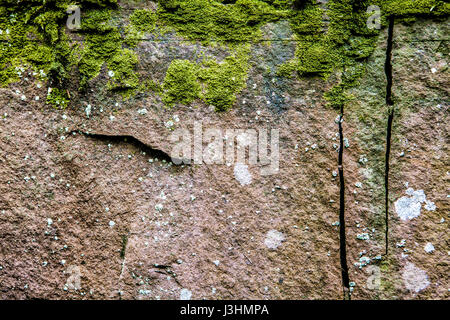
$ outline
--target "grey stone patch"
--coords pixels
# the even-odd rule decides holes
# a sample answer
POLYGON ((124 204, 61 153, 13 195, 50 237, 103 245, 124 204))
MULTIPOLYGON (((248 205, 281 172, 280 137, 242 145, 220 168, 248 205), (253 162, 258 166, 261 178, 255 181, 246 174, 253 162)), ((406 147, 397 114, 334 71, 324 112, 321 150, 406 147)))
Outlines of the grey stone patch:
POLYGON ((402 277, 406 288, 410 291, 417 293, 427 288, 430 284, 428 277, 425 271, 418 268, 412 263, 408 262, 403 270, 402 277))
POLYGON ((284 234, 276 230, 270 230, 266 235, 266 237, 264 241, 264 244, 270 249, 275 249, 281 246, 282 242, 285 241, 285 237, 284 234))
MULTIPOLYGON (((295 43, 291 41, 280 41, 284 39, 291 39, 293 32, 288 21, 281 21, 276 23, 270 23, 262 28, 264 36, 268 39, 278 39, 269 44, 267 43, 261 43, 253 46, 252 52, 251 63, 254 69, 253 72, 262 75, 262 79, 259 80, 257 84, 258 90, 252 90, 258 92, 258 95, 263 99, 266 106, 274 112, 280 113, 288 109, 288 105, 286 99, 286 93, 292 89, 288 79, 277 74, 278 68, 284 63, 289 61, 295 57, 295 43)), ((253 77, 250 77, 246 87, 256 89, 255 83, 253 81, 253 77)))
POLYGON ((249 185, 252 181, 252 176, 250 172, 248 170, 248 166, 244 164, 240 163, 236 163, 234 169, 234 175, 237 181, 242 185, 249 185))

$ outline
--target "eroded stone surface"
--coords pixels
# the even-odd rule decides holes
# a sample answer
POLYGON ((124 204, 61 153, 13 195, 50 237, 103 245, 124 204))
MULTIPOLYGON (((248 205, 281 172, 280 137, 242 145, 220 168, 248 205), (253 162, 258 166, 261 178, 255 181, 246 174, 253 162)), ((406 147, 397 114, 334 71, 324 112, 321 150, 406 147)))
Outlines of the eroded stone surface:
MULTIPOLYGON (((218 113, 202 102, 165 108, 160 97, 147 93, 127 100, 103 90, 107 81, 106 72, 93 82, 86 95, 78 97, 73 107, 63 110, 50 109, 42 100, 26 97, 46 97, 46 89, 26 80, 0 90, 1 139, 0 168, 0 298, 108 299, 342 299, 341 268, 339 257, 339 181, 337 174, 338 127, 336 123, 336 111, 327 106, 322 94, 331 86, 330 82, 315 78, 278 80, 274 75, 262 72, 292 57, 296 45, 282 42, 270 44, 253 44, 250 61, 251 67, 246 89, 238 95, 236 105, 228 112, 218 113), (123 139, 94 138, 78 133, 68 134, 74 130, 114 136, 132 136, 150 147, 169 153, 173 147, 170 137, 174 129, 193 130, 196 121, 201 121, 204 128, 279 128, 280 170, 276 175, 262 175, 260 164, 194 165, 175 166, 123 139)), ((385 243, 384 214, 385 89, 384 66, 386 35, 383 31, 373 55, 369 58, 367 74, 352 92, 355 98, 348 106, 344 117, 347 243, 352 295, 355 299, 382 298, 448 298, 448 243, 448 200, 446 184, 448 180, 448 124, 446 119, 448 87, 447 61, 438 42, 418 43, 407 41, 410 34, 432 37, 445 32, 441 23, 419 22, 413 26, 397 25, 394 55, 395 90, 399 101, 394 130, 390 222, 390 255, 382 258, 385 243)), ((139 71, 162 81, 171 59, 193 57, 197 49, 222 59, 227 55, 220 48, 182 42, 173 47, 170 43, 149 41, 138 44, 139 71)), ((265 26, 266 33, 290 34, 285 22, 265 26)))

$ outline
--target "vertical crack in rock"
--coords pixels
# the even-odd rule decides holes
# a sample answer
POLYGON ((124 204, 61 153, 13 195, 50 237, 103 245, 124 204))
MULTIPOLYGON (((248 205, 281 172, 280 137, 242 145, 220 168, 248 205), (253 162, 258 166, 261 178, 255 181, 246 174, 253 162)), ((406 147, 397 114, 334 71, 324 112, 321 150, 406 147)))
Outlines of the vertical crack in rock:
POLYGON ((342 125, 344 114, 344 105, 342 104, 341 106, 338 124, 339 128, 339 137, 340 141, 338 161, 339 180, 340 188, 340 208, 339 212, 340 234, 340 260, 342 276, 343 291, 344 295, 344 299, 350 299, 350 289, 348 269, 347 261, 346 246, 346 237, 345 214, 345 186, 343 164, 343 158, 344 142, 343 129, 342 125))
POLYGON ((386 54, 385 71, 387 80, 386 95, 386 104, 388 108, 388 116, 387 129, 386 142, 385 165, 385 254, 388 255, 389 239, 389 168, 389 161, 390 157, 391 141, 392 127, 394 115, 394 103, 392 97, 392 84, 393 80, 392 71, 392 56, 393 38, 394 22, 394 18, 392 15, 389 19, 389 23, 387 45, 386 54))

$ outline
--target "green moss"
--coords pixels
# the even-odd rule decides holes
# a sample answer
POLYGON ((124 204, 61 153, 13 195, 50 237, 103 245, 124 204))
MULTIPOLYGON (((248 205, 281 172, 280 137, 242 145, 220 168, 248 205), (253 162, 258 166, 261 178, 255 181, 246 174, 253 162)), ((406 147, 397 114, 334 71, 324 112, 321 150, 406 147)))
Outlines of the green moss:
POLYGON ((300 10, 293 15, 290 20, 292 29, 297 35, 304 34, 312 35, 320 33, 323 27, 323 16, 324 12, 323 9, 316 5, 311 1, 305 1, 303 10, 300 10))
POLYGON ((380 6, 385 15, 388 16, 392 15, 398 17, 428 16, 448 16, 450 13, 450 4, 448 1, 436 0, 380 0, 380 6))
POLYGON ((78 63, 79 71, 81 75, 80 87, 84 87, 87 85, 88 81, 98 76, 103 64, 113 58, 121 49, 121 44, 122 40, 119 32, 108 24, 111 14, 110 10, 98 9, 96 10, 92 10, 86 13, 82 20, 81 31, 85 33, 85 39, 84 48, 81 54, 81 58, 78 63))
POLYGON ((138 75, 136 75, 135 68, 138 62, 137 56, 134 52, 129 49, 123 49, 117 54, 112 57, 108 64, 109 69, 112 71, 112 80, 108 83, 109 89, 133 89, 137 87, 139 83, 138 75))
POLYGON ((139 10, 134 11, 130 18, 130 24, 126 27, 125 34, 125 39, 124 43, 130 47, 136 47, 141 39, 145 37, 145 33, 150 33, 154 31, 156 27, 156 22, 157 18, 156 14, 152 11, 148 10, 139 10))
MULTIPOLYGON (((171 30, 192 41, 200 40, 204 43, 219 43, 229 49, 230 56, 221 62, 207 60, 195 65, 195 83, 202 86, 201 94, 195 92, 190 95, 183 93, 184 87, 172 88, 164 87, 165 102, 190 101, 199 97, 219 110, 228 110, 235 101, 237 95, 245 86, 248 50, 242 50, 241 42, 256 41, 261 37, 260 27, 269 22, 289 20, 297 42, 295 58, 279 67, 278 75, 319 76, 327 79, 331 74, 343 74, 342 78, 326 96, 331 105, 336 107, 351 98, 346 92, 362 73, 350 71, 362 64, 372 54, 379 31, 367 29, 366 22, 370 15, 365 11, 369 5, 379 5, 383 16, 383 26, 387 16, 391 15, 404 20, 420 16, 446 17, 450 11, 447 1, 429 0, 376 0, 372 1, 340 0, 329 0, 326 12, 313 0, 159 0, 158 11, 134 10, 129 19, 130 23, 123 31, 111 23, 111 12, 119 12, 116 0, 84 0, 76 1, 64 0, 28 1, 19 3, 15 0, 0 0, 0 39, 6 41, 0 41, 0 85, 5 86, 12 82, 19 80, 24 70, 30 68, 43 80, 48 79, 53 87, 65 88, 70 74, 76 66, 80 75, 80 87, 84 88, 93 79, 98 76, 103 65, 107 65, 114 74, 108 84, 109 89, 131 92, 139 86, 139 79, 135 72, 137 57, 131 50, 145 34, 153 32, 158 25, 162 31, 171 30), (79 34, 85 41, 80 45, 81 53, 74 52, 78 42, 70 41, 65 31, 68 4, 76 4, 82 7, 82 25, 79 34), (329 25, 324 25, 324 13, 329 16, 329 25)), ((166 81, 178 82, 171 75, 166 75, 166 81)))
POLYGON ((140 32, 147 33, 151 32, 155 29, 156 23, 156 19, 157 19, 156 15, 153 11, 147 10, 135 10, 131 16, 130 15, 130 20, 131 26, 140 32))
POLYGON ((173 60, 169 67, 166 74, 163 86, 164 93, 163 98, 164 103, 172 107, 177 101, 184 104, 189 104, 200 97, 201 88, 198 79, 198 69, 195 64, 187 60, 173 60))
POLYGON ((54 88, 47 94, 47 98, 46 100, 48 104, 50 104, 55 107, 63 109, 67 107, 69 100, 69 99, 68 95, 66 91, 58 88, 54 88))
POLYGON ((265 23, 272 21, 276 21, 283 17, 287 17, 289 12, 286 10, 278 10, 266 2, 257 0, 238 0, 233 3, 226 4, 215 0, 159 0, 158 20, 164 25, 173 29, 183 36, 191 40, 195 40, 207 42, 214 41, 222 41, 235 42, 246 41, 258 38, 260 36, 259 27, 265 23))
POLYGON ((308 3, 303 11, 296 16, 291 22, 293 29, 297 34, 298 46, 295 54, 296 58, 288 63, 288 67, 284 67, 283 72, 292 69, 292 65, 296 65, 296 70, 300 76, 305 75, 318 75, 326 78, 337 69, 341 69, 369 56, 373 52, 377 33, 361 28, 361 23, 367 20, 366 10, 367 6, 355 1, 342 1, 330 0, 328 14, 330 18, 327 32, 325 32, 322 20, 323 16, 323 10, 316 4, 308 3))
POLYGON ((86 33, 91 33, 100 34, 109 32, 114 30, 113 26, 108 23, 111 17, 111 10, 103 8, 99 8, 97 9, 91 9, 86 12, 82 15, 81 22, 81 32, 86 33))
POLYGON ((0 6, 0 39, 3 40, 0 44, 0 85, 5 86, 20 79, 24 70, 31 68, 42 80, 47 78, 55 85, 61 85, 66 81, 69 69, 73 64, 71 46, 67 40, 67 36, 58 27, 64 19, 67 6, 66 1, 51 1, 47 2, 37 1, 19 5, 15 2, 7 1, 1 1, 0 6))
POLYGON ((185 60, 174 60, 171 64, 168 70, 163 84, 164 96, 164 101, 167 105, 172 106, 176 102, 188 104, 197 99, 201 99, 208 104, 214 106, 217 111, 225 111, 231 108, 236 100, 236 95, 244 89, 246 84, 248 69, 248 55, 250 47, 246 45, 238 47, 234 53, 226 57, 223 61, 219 62, 214 59, 206 59, 198 64, 185 60))
POLYGON ((361 64, 372 54, 375 48, 379 30, 367 28, 367 21, 370 15, 366 11, 370 5, 379 5, 384 19, 388 16, 392 15, 398 18, 420 16, 443 16, 449 14, 449 5, 441 1, 424 0, 418 1, 383 0, 377 1, 329 0, 327 14, 329 18, 329 23, 326 32, 323 23, 323 10, 314 2, 305 1, 303 9, 290 19, 292 28, 296 34, 296 39, 298 43, 294 59, 282 65, 278 71, 278 75, 289 76, 295 71, 299 76, 319 76, 327 79, 332 73, 342 73, 343 77, 325 96, 331 106, 336 108, 350 100, 351 96, 347 94, 347 90, 357 84, 359 79, 364 73, 364 68, 361 64))
POLYGON ((88 82, 98 76, 103 65, 107 64, 109 70, 108 74, 111 79, 107 84, 108 89, 117 91, 123 94, 128 95, 139 85, 139 80, 135 70, 138 60, 136 54, 129 49, 123 47, 123 39, 118 29, 110 24, 111 14, 111 10, 99 9, 87 11, 87 13, 81 25, 81 32, 85 34, 85 44, 78 65, 81 76, 80 84, 82 88, 86 86, 88 82))
POLYGON ((143 79, 145 80, 140 81, 140 85, 138 89, 139 92, 152 92, 158 94, 158 95, 162 95, 164 90, 163 89, 162 85, 151 79, 146 79, 148 80, 143 79))
MULTIPOLYGON (((81 76, 80 84, 83 88, 88 81, 96 77, 104 63, 110 63, 116 73, 110 87, 132 88, 136 86, 137 77, 131 70, 137 63, 136 57, 128 51, 122 50, 122 38, 117 28, 109 24, 111 10, 117 4, 117 0, 99 1, 33 1, 17 4, 17 1, 8 1, 2 0, 0 4, 0 40, 5 40, 0 43, 0 85, 5 86, 20 79, 21 74, 30 67, 41 80, 49 79, 51 88, 65 88, 69 75, 73 71, 73 67, 77 66, 81 76), (65 26, 67 18, 67 9, 70 4, 78 4, 83 8, 82 13, 80 35, 84 36, 85 41, 82 45, 82 50, 79 54, 73 50, 79 47, 77 41, 71 41, 65 31, 65 26)), ((47 100, 52 103, 67 101, 67 96, 63 99, 57 94, 58 90, 54 90, 47 100)))

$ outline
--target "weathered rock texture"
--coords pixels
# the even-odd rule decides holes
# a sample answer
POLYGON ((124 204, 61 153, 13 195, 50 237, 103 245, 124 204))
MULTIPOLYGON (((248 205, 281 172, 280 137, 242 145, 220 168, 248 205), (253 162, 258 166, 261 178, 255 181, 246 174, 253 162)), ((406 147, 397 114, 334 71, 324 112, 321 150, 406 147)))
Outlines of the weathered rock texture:
MULTIPOLYGON (((323 97, 332 82, 314 78, 278 78, 264 71, 292 58, 295 50, 294 42, 263 43, 251 45, 249 80, 230 111, 220 112, 201 101, 166 108, 159 95, 149 92, 123 98, 106 90, 107 72, 104 67, 99 77, 91 81, 87 92, 78 94, 65 110, 57 110, 46 104, 47 86, 38 89, 32 75, 0 90, 0 299, 180 299, 341 299, 343 295, 340 254, 339 221, 338 132, 337 111, 327 105, 323 97), (189 165, 177 166, 162 160, 161 153, 170 154, 174 144, 169 140, 173 129, 185 128, 192 132, 195 121, 202 121, 203 128, 236 129, 258 128, 279 129, 279 173, 262 177, 259 165, 189 165)), ((374 53, 367 60, 367 71, 359 85, 350 90, 354 97, 346 106, 343 127, 345 142, 344 154, 346 239, 347 257, 353 299, 448 299, 449 240, 448 235, 449 204, 448 97, 449 92, 448 53, 448 23, 423 19, 411 24, 395 24, 392 55, 395 107, 391 147, 389 198, 389 252, 385 256, 385 158, 387 118, 385 61, 386 57, 387 29, 381 31, 374 53), (406 202, 420 207, 420 215, 410 220, 401 220, 394 204, 402 197, 412 198, 410 189, 423 191, 428 202, 406 202)), ((162 81, 172 59, 191 59, 195 51, 202 49, 221 60, 228 54, 219 48, 186 42, 142 41, 136 49, 139 58, 138 73, 162 81)), ((289 25, 282 21, 262 26, 263 37, 291 36, 289 25)))

